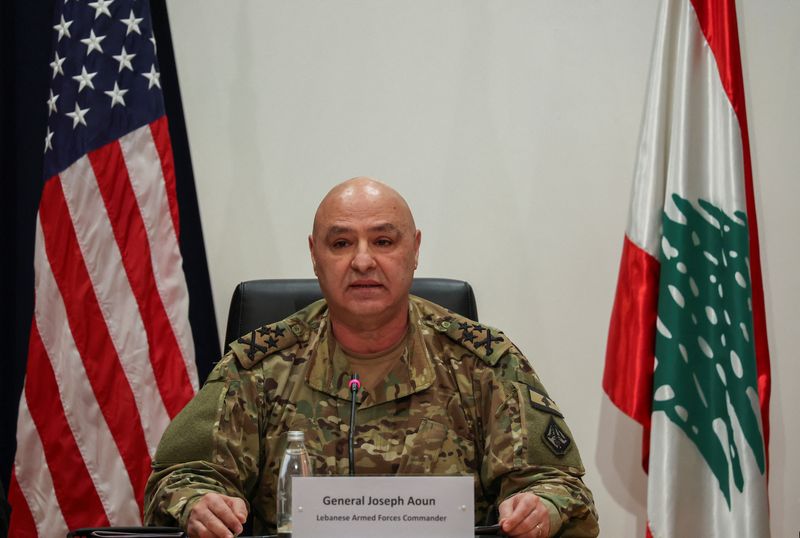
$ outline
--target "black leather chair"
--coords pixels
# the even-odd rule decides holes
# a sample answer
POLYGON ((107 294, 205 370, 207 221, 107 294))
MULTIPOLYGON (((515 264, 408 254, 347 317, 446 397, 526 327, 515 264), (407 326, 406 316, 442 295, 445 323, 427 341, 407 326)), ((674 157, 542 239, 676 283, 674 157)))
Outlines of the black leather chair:
MULTIPOLYGON (((229 310, 225 341, 226 353, 229 344, 241 336, 263 325, 281 320, 323 297, 317 279, 267 279, 241 282, 234 291, 229 310)), ((440 278, 415 278, 412 284, 411 293, 434 302, 457 313, 476 321, 478 320, 477 308, 472 287, 466 281, 440 278)))

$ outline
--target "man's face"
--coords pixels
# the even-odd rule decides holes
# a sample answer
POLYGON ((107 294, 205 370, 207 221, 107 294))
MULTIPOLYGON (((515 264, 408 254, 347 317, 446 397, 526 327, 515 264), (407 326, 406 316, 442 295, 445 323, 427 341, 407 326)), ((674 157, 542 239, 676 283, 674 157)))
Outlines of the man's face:
POLYGON ((314 269, 329 306, 332 319, 343 322, 355 328, 379 328, 393 319, 407 315, 409 290, 417 263, 420 237, 407 206, 396 193, 379 184, 358 184, 344 188, 326 197, 317 213, 313 234, 308 238, 314 269))

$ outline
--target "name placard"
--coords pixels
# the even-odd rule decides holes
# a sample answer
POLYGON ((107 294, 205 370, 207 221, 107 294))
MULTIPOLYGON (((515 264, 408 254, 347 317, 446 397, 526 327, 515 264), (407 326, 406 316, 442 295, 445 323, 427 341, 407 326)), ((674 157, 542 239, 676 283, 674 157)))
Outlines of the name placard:
POLYGON ((346 536, 350 538, 406 538, 410 537, 463 538, 474 536, 474 491, 473 478, 468 476, 327 476, 323 477, 294 477, 292 485, 293 538, 312 538, 334 536, 346 536))

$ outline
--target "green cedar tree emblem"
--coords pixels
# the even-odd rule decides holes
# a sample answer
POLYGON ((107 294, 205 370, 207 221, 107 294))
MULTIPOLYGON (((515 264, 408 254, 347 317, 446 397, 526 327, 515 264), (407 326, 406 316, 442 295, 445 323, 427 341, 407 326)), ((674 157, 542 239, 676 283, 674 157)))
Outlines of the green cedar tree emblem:
POLYGON ((759 426, 756 366, 753 338, 747 216, 738 210, 733 217, 703 199, 694 204, 674 193, 672 199, 686 222, 675 222, 664 213, 662 223, 661 265, 655 357, 653 412, 660 411, 681 428, 698 449, 715 476, 730 508, 730 473, 739 492, 744 488, 741 457, 734 442, 732 420, 735 415, 762 474, 766 468, 762 434, 759 426))

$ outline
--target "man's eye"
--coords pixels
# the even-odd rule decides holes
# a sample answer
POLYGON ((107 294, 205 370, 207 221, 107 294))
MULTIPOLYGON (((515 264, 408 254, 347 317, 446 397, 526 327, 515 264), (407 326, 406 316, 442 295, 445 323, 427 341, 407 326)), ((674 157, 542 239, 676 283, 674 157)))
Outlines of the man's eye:
POLYGON ((390 239, 384 238, 380 238, 375 241, 375 244, 378 246, 384 247, 392 245, 393 243, 390 239))
POLYGON ((336 249, 340 249, 346 247, 349 243, 345 240, 341 239, 343 240, 338 240, 334 241, 331 245, 332 248, 336 249))

